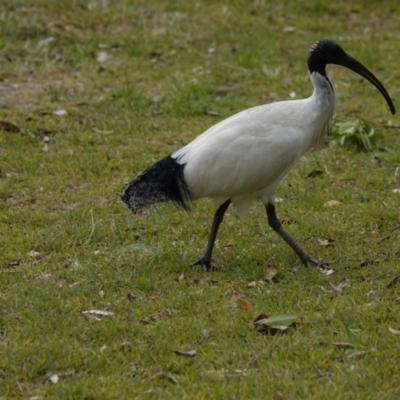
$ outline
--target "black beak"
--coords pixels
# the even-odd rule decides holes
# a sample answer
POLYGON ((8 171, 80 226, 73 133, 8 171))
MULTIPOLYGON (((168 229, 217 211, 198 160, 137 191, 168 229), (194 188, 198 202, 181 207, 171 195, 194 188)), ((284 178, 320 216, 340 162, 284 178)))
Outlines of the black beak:
POLYGON ((355 72, 363 77, 373 84, 381 93, 385 99, 393 115, 396 111, 393 103, 388 93, 382 84, 375 75, 371 72, 359 62, 349 55, 343 51, 344 54, 340 57, 335 60, 331 63, 343 66, 355 72))

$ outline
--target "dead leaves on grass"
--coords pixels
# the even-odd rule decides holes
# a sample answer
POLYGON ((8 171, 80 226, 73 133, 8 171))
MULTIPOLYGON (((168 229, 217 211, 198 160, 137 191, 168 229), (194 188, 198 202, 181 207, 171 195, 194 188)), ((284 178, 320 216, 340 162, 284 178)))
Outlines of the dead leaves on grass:
POLYGON ((81 315, 88 320, 93 321, 99 321, 103 320, 98 316, 112 316, 116 315, 114 313, 110 311, 98 310, 87 310, 81 312, 81 315))
POLYGON ((21 129, 17 126, 12 123, 5 121, 0 121, 0 131, 8 132, 13 133, 20 133, 21 131, 21 129))

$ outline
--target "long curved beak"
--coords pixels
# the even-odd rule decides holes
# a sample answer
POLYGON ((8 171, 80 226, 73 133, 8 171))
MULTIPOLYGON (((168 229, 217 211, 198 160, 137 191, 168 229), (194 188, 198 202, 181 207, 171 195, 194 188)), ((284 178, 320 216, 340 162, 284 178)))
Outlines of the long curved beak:
POLYGON ((393 103, 388 93, 382 84, 375 75, 371 72, 359 62, 355 59, 346 53, 344 53, 344 56, 339 59, 336 59, 331 63, 343 66, 355 72, 363 77, 373 84, 381 93, 385 99, 393 115, 396 111, 393 103))

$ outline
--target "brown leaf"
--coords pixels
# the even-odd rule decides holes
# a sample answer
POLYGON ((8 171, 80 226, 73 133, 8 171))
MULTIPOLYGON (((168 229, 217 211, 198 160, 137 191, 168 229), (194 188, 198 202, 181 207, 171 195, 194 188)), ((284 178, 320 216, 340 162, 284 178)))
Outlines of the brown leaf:
POLYGON ((262 313, 258 315, 254 321, 255 326, 256 325, 261 324, 265 323, 263 322, 269 318, 267 314, 262 313))
POLYGON ((0 121, 0 131, 11 132, 17 133, 21 132, 21 129, 17 126, 9 122, 5 121, 0 121))
POLYGON ((314 178, 319 175, 324 173, 322 172, 324 171, 318 170, 314 170, 310 172, 306 177, 307 178, 314 178))
POLYGON ((399 281, 400 280, 400 276, 396 276, 386 287, 388 289, 390 289, 396 285, 399 281))
POLYGON ((252 308, 251 304, 246 300, 244 299, 240 299, 238 300, 240 309, 244 310, 245 311, 250 311, 252 308))
POLYGON ((266 279, 268 280, 272 280, 278 273, 278 271, 273 267, 268 267, 266 273, 266 279))
POLYGON ((379 165, 381 163, 381 159, 379 157, 375 156, 374 155, 371 159, 372 164, 379 165))
POLYGON ((285 400, 284 396, 280 391, 277 391, 274 393, 273 400, 285 400))
POLYGON ((80 107, 88 105, 88 103, 84 101, 79 102, 75 103, 74 102, 73 106, 78 107, 80 107))
POLYGON ((231 50, 232 52, 236 52, 240 50, 240 45, 236 43, 237 44, 233 44, 231 50))
POLYGON ((291 218, 289 217, 285 217, 287 218, 283 218, 281 221, 281 224, 284 225, 290 225, 295 221, 291 218))
POLYGON ((132 302, 137 299, 137 296, 134 295, 130 293, 127 294, 127 299, 131 302, 132 302))

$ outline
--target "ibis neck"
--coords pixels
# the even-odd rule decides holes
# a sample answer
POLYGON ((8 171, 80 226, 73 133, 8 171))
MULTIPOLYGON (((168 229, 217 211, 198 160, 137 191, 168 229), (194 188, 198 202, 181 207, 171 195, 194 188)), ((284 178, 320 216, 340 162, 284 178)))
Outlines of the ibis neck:
POLYGON ((335 101, 335 97, 333 87, 328 77, 320 74, 317 72, 310 73, 310 78, 314 87, 313 93, 311 97, 313 103, 313 107, 317 114, 322 118, 322 116, 328 113, 329 115, 333 110, 335 101))
POLYGON ((309 117, 310 117, 309 121, 313 129, 312 136, 308 145, 308 148, 313 147, 321 147, 324 141, 324 136, 327 129, 334 110, 335 98, 333 87, 330 81, 326 75, 324 76, 317 72, 310 72, 310 78, 314 87, 313 95, 309 99, 309 117))

